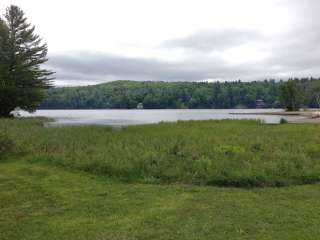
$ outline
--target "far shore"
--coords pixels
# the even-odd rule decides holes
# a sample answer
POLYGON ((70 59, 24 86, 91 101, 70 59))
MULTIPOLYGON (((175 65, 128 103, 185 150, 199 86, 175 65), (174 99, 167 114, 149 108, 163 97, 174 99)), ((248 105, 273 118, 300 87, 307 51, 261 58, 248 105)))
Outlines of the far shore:
POLYGON ((242 113, 238 112, 231 113, 229 114, 236 115, 266 115, 289 116, 311 116, 314 111, 298 111, 288 112, 284 111, 282 112, 240 112, 242 113))
POLYGON ((320 123, 320 110, 316 109, 307 109, 309 110, 296 111, 286 112, 288 111, 276 112, 264 112, 254 113, 250 112, 236 113, 231 113, 229 114, 236 115, 272 115, 276 116, 293 117, 300 117, 298 118, 290 119, 286 119, 291 123, 320 123))

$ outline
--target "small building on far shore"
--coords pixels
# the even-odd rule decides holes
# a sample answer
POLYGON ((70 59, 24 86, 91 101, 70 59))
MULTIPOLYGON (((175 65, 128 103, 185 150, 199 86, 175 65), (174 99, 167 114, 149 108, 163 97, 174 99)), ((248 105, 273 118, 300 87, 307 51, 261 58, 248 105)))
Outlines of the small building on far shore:
POLYGON ((144 109, 143 104, 144 103, 138 103, 137 105, 137 109, 144 109))
POLYGON ((256 108, 259 109, 267 108, 267 105, 263 99, 257 99, 256 102, 256 108))

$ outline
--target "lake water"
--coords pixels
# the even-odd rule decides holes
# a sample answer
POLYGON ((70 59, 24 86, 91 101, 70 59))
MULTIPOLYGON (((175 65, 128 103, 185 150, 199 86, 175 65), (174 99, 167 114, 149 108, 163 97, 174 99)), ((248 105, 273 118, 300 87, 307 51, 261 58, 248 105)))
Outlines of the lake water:
MULTIPOLYGON (((174 122, 180 120, 204 120, 239 119, 259 119, 264 121, 265 123, 274 124, 278 123, 283 116, 257 115, 233 115, 233 113, 252 113, 275 112, 283 111, 280 109, 246 109, 240 110, 236 109, 220 110, 194 110, 188 109, 186 110, 39 110, 32 114, 24 112, 19 113, 24 117, 37 117, 41 116, 51 118, 56 120, 49 125, 53 126, 74 125, 107 125, 116 127, 164 122, 174 122)), ((297 117, 285 117, 288 121, 297 119, 297 117)))

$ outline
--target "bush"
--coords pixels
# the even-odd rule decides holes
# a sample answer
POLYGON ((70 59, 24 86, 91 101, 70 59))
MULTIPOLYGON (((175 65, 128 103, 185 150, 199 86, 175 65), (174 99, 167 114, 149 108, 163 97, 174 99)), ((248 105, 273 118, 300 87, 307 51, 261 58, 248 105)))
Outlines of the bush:
POLYGON ((280 120, 280 124, 287 124, 288 122, 286 119, 282 118, 280 120))
POLYGON ((14 143, 7 135, 0 133, 0 159, 1 159, 8 155, 12 150, 14 146, 14 143))

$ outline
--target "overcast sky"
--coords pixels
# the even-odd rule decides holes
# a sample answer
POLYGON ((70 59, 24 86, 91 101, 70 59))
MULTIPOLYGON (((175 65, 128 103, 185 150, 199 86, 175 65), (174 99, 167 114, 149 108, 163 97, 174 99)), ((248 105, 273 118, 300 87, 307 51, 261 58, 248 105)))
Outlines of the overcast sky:
POLYGON ((118 0, 0 0, 0 9, 3 14, 7 5, 14 4, 20 6, 25 12, 30 22, 36 26, 36 31, 49 45, 49 58, 48 67, 56 72, 56 85, 86 85, 121 79, 138 80, 191 81, 217 80, 228 81, 240 79, 244 81, 261 80, 268 78, 278 78, 320 76, 320 0, 314 0, 118 0))

